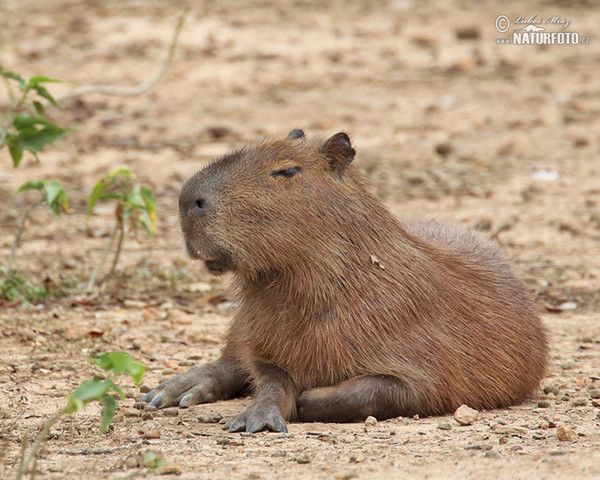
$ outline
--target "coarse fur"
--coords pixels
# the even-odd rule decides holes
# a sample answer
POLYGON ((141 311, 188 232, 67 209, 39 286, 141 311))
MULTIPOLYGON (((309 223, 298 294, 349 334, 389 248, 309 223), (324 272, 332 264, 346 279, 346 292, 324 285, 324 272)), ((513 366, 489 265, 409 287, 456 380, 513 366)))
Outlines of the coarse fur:
MULTIPOLYGON (((208 165, 185 184, 180 197, 181 222, 189 255, 203 260, 213 273, 231 270, 239 307, 232 321, 221 360, 238 373, 236 386, 220 397, 234 396, 248 385, 268 393, 256 398, 264 407, 273 399, 284 419, 344 421, 360 419, 371 413, 382 419, 400 415, 428 415, 448 413, 464 403, 481 410, 516 404, 533 393, 544 373, 547 360, 547 338, 534 304, 497 245, 468 229, 424 220, 399 221, 369 191, 366 179, 351 164, 355 153, 346 134, 338 133, 326 141, 309 140, 297 129, 284 140, 263 142, 237 151, 208 165)), ((190 403, 183 387, 171 388, 170 403, 190 403)), ((257 429, 251 411, 235 429, 257 429)), ((149 402, 161 392, 160 386, 145 398, 149 402)), ((168 385, 156 405, 164 407, 168 385)), ((267 422, 266 428, 280 430, 267 422)))

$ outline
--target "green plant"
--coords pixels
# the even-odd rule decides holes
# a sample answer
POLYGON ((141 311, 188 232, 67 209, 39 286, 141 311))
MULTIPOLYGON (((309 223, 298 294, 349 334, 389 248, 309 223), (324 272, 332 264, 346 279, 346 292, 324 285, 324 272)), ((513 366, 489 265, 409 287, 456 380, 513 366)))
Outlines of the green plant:
POLYGON ((22 277, 14 272, 13 267, 16 256, 17 249, 21 241, 27 219, 34 208, 41 204, 46 204, 55 216, 60 216, 62 210, 66 212, 70 212, 66 193, 61 184, 55 181, 49 182, 45 180, 38 180, 23 184, 15 193, 18 193, 30 190, 36 190, 40 192, 41 196, 37 202, 34 202, 27 206, 20 219, 11 248, 11 252, 5 267, 0 267, 0 298, 6 298, 9 300, 22 300, 28 303, 40 300, 48 296, 49 292, 44 289, 37 288, 22 277))
POLYGON ((10 101, 8 110, 4 111, 0 120, 0 148, 8 146, 14 167, 18 167, 23 157, 24 151, 29 151, 37 158, 37 152, 41 151, 45 146, 55 141, 70 131, 46 119, 46 113, 42 98, 55 106, 60 106, 43 84, 62 82, 45 76, 37 75, 27 79, 17 73, 5 70, 0 64, 0 75, 4 80, 10 101))
POLYGON ((123 391, 116 383, 117 377, 123 373, 130 375, 138 387, 145 372, 145 366, 133 360, 131 356, 122 352, 104 353, 95 359, 90 361, 110 374, 105 379, 98 377, 86 380, 68 396, 66 405, 56 414, 45 422, 40 432, 37 436, 27 457, 23 453, 17 474, 16 479, 20 480, 31 465, 31 478, 34 478, 38 453, 45 442, 50 428, 54 425, 65 415, 69 415, 82 410, 92 401, 99 401, 103 406, 101 415, 100 434, 105 433, 115 414, 117 406, 117 399, 125 396, 123 391))
POLYGON ((93 291, 97 276, 113 247, 116 241, 117 243, 112 265, 110 270, 101 283, 102 285, 113 275, 120 256, 127 225, 137 238, 139 226, 143 227, 149 235, 153 236, 156 230, 156 219, 155 198, 153 190, 148 186, 135 183, 135 176, 127 166, 121 166, 114 172, 106 176, 96 184, 88 200, 87 215, 89 217, 98 201, 104 199, 116 200, 115 211, 115 221, 108 244, 100 260, 91 275, 87 288, 88 293, 93 291))

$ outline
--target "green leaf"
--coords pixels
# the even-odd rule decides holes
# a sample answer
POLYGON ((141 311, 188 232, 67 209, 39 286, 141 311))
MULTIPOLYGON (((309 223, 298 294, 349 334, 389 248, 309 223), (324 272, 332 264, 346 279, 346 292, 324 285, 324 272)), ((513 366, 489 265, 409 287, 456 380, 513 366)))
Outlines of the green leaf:
POLYGON ((116 412, 117 406, 117 401, 113 397, 106 395, 103 400, 104 405, 102 411, 100 431, 101 434, 105 433, 113 419, 116 412))
POLYGON ((118 176, 119 177, 123 177, 127 179, 133 179, 135 176, 127 165, 123 165, 119 167, 118 168, 118 169, 113 172, 105 177, 107 179, 116 180, 118 176))
POLYGON ((18 167, 22 159, 23 155, 23 150, 20 145, 18 141, 12 141, 8 143, 9 151, 13 161, 13 165, 15 168, 18 167))
POLYGON ((96 377, 96 378, 86 380, 74 391, 69 395, 66 409, 65 409, 68 414, 81 410, 91 401, 96 400, 101 401, 103 400, 113 384, 112 380, 102 380, 96 377))
POLYGON ((33 104, 37 114, 41 117, 44 117, 45 115, 45 110, 42 104, 38 101, 33 101, 33 104))
POLYGON ((45 201, 49 204, 55 203, 61 193, 64 194, 64 190, 61 184, 57 181, 53 181, 46 184, 45 189, 46 194, 45 197, 45 201))
POLYGON ((44 98, 45 98, 53 105, 60 108, 61 107, 58 103, 45 87, 37 85, 32 87, 38 94, 44 98))
POLYGON ((12 79, 15 80, 19 82, 19 86, 22 91, 25 90, 26 86, 26 82, 25 78, 18 74, 14 72, 4 70, 0 65, 0 75, 8 79, 12 79))
POLYGON ((131 376, 137 385, 141 382, 145 369, 144 365, 135 361, 129 354, 122 352, 112 352, 108 353, 104 353, 97 358, 92 360, 93 363, 108 371, 113 371, 117 376, 122 373, 125 373, 131 376))
POLYGON ((41 151, 46 145, 54 142, 70 131, 56 126, 58 128, 44 128, 36 131, 35 133, 31 132, 21 132, 18 136, 18 138, 21 148, 25 150, 29 150, 35 152, 41 151))
POLYGON ((40 75, 36 75, 36 76, 31 77, 28 82, 30 86, 34 86, 39 84, 42 83, 65 83, 61 80, 52 78, 45 76, 40 75))
POLYGON ((94 187, 88 199, 87 210, 87 216, 90 216, 93 209, 96 204, 110 184, 104 181, 104 179, 98 182, 94 187))
POLYGON ((150 187, 143 185, 140 189, 140 194, 145 204, 145 209, 148 214, 149 215, 152 227, 152 232, 155 233, 156 231, 156 207, 155 196, 153 191, 150 187))
POLYGON ((36 180, 38 181, 33 181, 27 182, 19 187, 16 191, 15 193, 17 193, 28 190, 43 190, 47 183, 45 180, 36 180))

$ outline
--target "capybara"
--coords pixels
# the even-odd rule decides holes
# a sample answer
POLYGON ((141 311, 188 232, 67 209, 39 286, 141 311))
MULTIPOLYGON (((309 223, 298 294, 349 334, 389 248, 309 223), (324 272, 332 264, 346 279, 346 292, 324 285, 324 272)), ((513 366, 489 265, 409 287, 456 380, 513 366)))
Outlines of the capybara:
POLYGON ((402 416, 445 414, 464 404, 481 410, 517 404, 533 393, 544 373, 548 354, 546 333, 531 298, 496 245, 468 229, 425 220, 398 221, 370 192, 367 181, 351 163, 356 154, 346 133, 338 133, 325 141, 310 141, 301 130, 293 130, 287 138, 244 147, 211 163, 186 182, 179 197, 179 216, 189 256, 203 261, 211 273, 231 272, 238 305, 220 359, 203 366, 198 366, 159 385, 141 400, 158 407, 185 406, 227 399, 253 391, 255 403, 223 426, 231 431, 287 431, 285 421, 352 422, 371 415, 379 419, 402 416))

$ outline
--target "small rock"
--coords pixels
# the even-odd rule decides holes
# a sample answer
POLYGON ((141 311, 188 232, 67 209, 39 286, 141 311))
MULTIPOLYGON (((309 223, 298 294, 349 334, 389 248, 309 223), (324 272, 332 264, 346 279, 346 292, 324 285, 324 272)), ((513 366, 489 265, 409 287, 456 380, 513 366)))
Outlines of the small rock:
POLYGON ((144 438, 149 439, 160 439, 161 435, 160 430, 158 429, 153 429, 145 434, 144 437, 144 438))
POLYGON ((140 415, 140 410, 139 410, 136 408, 125 408, 123 411, 123 415, 126 417, 139 417, 140 415))
POLYGON ((140 457, 135 455, 131 455, 126 458, 124 462, 124 466, 126 469, 130 469, 137 468, 142 465, 141 464, 141 459, 140 457))
POLYGON ((552 405, 551 404, 549 401, 545 400, 540 400, 542 401, 539 401, 537 405, 538 405, 539 408, 548 408, 552 405))
POLYGON ((571 401, 572 405, 578 407, 586 406, 588 402, 587 399, 583 398, 576 398, 571 401))
POLYGON ((549 429, 550 427, 550 423, 546 420, 542 420, 542 422, 540 422, 540 424, 539 428, 545 430, 549 429))
POLYGON ((559 441, 577 441, 578 437, 575 431, 574 431, 569 427, 565 426, 562 426, 558 427, 556 435, 559 441))
POLYGON ((466 450, 480 450, 485 451, 493 449, 491 445, 481 444, 472 444, 465 447, 466 450))
POLYGON ((452 425, 449 423, 441 423, 437 425, 437 429, 444 430, 446 430, 447 431, 452 429, 452 425))
POLYGON ((356 478, 358 478, 358 473, 354 471, 349 471, 347 472, 339 472, 333 475, 336 480, 348 480, 356 478))
POLYGON ((359 454, 357 455, 353 455, 349 457, 349 462, 352 463, 362 463, 366 460, 364 455, 363 454, 359 454))
POLYGON ((149 412, 144 412, 142 416, 142 420, 147 421, 151 420, 155 417, 154 416, 153 414, 149 412))
POLYGON ((528 429, 523 427, 512 426, 508 426, 499 424, 494 424, 491 428, 495 433, 502 434, 509 434, 522 435, 528 433, 528 429))
POLYGON ((435 148, 436 153, 441 156, 444 157, 448 156, 449 154, 453 152, 453 148, 451 144, 447 142, 443 142, 436 145, 435 148))
POLYGON ((590 397, 593 399, 600 399, 600 389, 594 389, 589 391, 590 397))
POLYGON ((365 420, 364 424, 365 424, 366 427, 372 427, 376 425, 377 424, 377 420, 376 418, 372 416, 368 416, 365 420))
POLYGON ((154 470, 155 473, 159 475, 181 475, 183 470, 181 466, 175 465, 162 465, 164 466, 160 466, 154 470))
POLYGON ((169 407, 171 408, 166 408, 162 410, 162 412, 164 416, 177 417, 179 414, 179 409, 176 407, 169 407))
POLYGON ((142 385, 140 388, 140 392, 143 393, 148 393, 152 390, 149 386, 145 385, 142 385))
POLYGON ((307 464, 311 462, 311 458, 308 456, 309 455, 305 453, 300 455, 295 459, 298 464, 307 464))
POLYGON ((200 423, 219 423, 223 417, 221 415, 217 414, 210 414, 206 415, 199 415, 196 420, 200 423))
POLYGON ((459 424, 463 426, 472 425, 476 421, 479 412, 476 410, 471 408, 466 405, 462 405, 454 412, 454 418, 459 424))
POLYGON ((600 408, 600 399, 593 399, 595 400, 591 400, 593 401, 591 402, 593 407, 600 408))
POLYGON ((484 457, 489 458, 496 459, 500 459, 501 457, 499 453, 492 450, 488 450, 484 455, 484 457))
POLYGON ((478 25, 472 25, 466 26, 456 28, 455 33, 457 39, 462 40, 472 40, 480 38, 480 31, 478 25))
POLYGON ((559 389, 557 386, 551 385, 547 385, 549 386, 545 386, 543 390, 545 394, 554 394, 556 397, 559 393, 559 389))
POLYGON ((147 412, 154 412, 158 410, 158 408, 153 405, 149 404, 144 404, 143 410, 147 412))
POLYGON ((166 368, 162 370, 161 375, 164 376, 170 376, 175 374, 176 372, 174 369, 170 368, 166 368))
POLYGON ((569 359, 562 361, 560 364, 561 369, 565 370, 570 369, 574 367, 575 361, 573 358, 569 358, 569 359))

